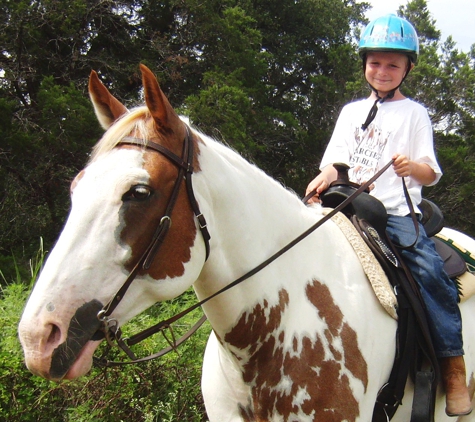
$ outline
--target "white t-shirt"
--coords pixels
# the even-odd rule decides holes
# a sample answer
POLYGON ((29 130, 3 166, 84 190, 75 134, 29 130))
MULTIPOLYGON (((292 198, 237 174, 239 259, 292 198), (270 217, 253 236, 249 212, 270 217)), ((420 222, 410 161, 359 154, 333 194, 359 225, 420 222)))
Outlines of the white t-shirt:
MULTIPOLYGON (((426 163, 436 172, 436 178, 431 185, 436 184, 441 177, 442 173, 435 156, 431 122, 426 109, 421 105, 409 99, 387 102, 380 104, 375 119, 364 132, 361 128, 375 100, 365 99, 348 104, 342 110, 320 166, 320 170, 334 163, 347 163, 350 167, 349 176, 351 181, 360 184, 367 181, 391 160, 393 155, 397 153, 407 156, 410 160, 421 163, 426 163)), ((390 214, 403 216, 409 213, 403 190, 401 178, 396 175, 391 166, 376 181, 371 194, 380 200, 390 214)), ((405 179, 414 207, 421 202, 421 195, 422 185, 407 176, 405 179)))

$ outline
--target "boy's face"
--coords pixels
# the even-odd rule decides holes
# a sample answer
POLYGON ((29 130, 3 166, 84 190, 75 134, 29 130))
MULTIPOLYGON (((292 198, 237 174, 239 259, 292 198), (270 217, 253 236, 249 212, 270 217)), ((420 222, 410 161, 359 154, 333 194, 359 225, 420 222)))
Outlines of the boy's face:
MULTIPOLYGON (((381 97, 383 97, 400 85, 408 69, 408 57, 404 54, 400 53, 382 52, 368 52, 365 71, 365 77, 369 84, 376 89, 381 97)), ((411 70, 413 66, 411 62, 411 70)))

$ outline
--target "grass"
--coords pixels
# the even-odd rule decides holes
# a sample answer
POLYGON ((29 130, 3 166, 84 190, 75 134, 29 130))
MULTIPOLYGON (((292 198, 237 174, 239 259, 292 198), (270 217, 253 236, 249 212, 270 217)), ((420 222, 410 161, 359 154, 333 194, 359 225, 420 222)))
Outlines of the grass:
MULTIPOLYGON (((29 278, 24 278, 25 269, 17 267, 12 280, 6 280, 0 268, 0 274, 3 279, 0 296, 0 392, 0 421, 46 421, 50 422, 81 421, 115 422, 120 421, 174 421, 205 422, 207 419, 200 390, 201 364, 205 345, 210 329, 208 322, 176 351, 171 352, 159 359, 144 363, 114 368, 93 368, 87 376, 74 381, 54 383, 32 375, 24 365, 23 354, 18 340, 17 327, 24 306, 45 259, 44 244, 41 240, 37 254, 28 261, 29 278)), ((135 318, 124 328, 125 334, 135 333, 168 317, 196 302, 194 292, 190 290, 172 301, 157 304, 135 318)), ((141 356, 157 352, 168 345, 167 341, 159 334, 133 347, 135 352, 141 356)), ((177 336, 188 329, 203 314, 199 308, 174 327, 177 336)), ((111 359, 122 359, 117 349, 109 353, 111 359)))

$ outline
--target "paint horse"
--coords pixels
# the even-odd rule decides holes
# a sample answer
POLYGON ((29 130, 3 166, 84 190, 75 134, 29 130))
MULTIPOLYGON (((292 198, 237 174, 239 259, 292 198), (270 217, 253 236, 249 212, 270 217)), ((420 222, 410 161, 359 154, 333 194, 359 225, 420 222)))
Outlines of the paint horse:
MULTIPOLYGON (((87 167, 76 176, 71 186, 72 206, 68 220, 32 292, 18 328, 27 366, 36 375, 55 380, 76 378, 89 372, 93 355, 100 342, 98 334, 104 314, 120 326, 156 302, 174 298, 193 285, 199 300, 207 298, 268 258, 322 218, 322 207, 306 207, 299 198, 227 147, 189 127, 173 110, 150 69, 141 66, 146 105, 128 111, 107 89, 93 71, 90 77, 89 91, 99 122, 107 130, 96 146, 87 167), (165 221, 169 227, 155 248, 156 233, 165 221), (204 216, 211 239, 202 231, 204 216)), ((213 328, 203 359, 202 388, 209 421, 359 421, 370 422, 378 390, 387 381, 393 363, 397 322, 384 311, 374 294, 352 247, 333 221, 328 221, 290 250, 250 278, 206 302, 202 307, 213 328)), ((462 304, 467 372, 473 394, 475 363, 475 305, 472 299, 462 304)), ((392 420, 408 422, 410 413, 413 387, 409 380, 404 402, 392 420)), ((439 390, 435 421, 447 421, 443 392, 439 390)), ((459 242, 469 242, 474 251, 474 242, 464 236, 459 242)))

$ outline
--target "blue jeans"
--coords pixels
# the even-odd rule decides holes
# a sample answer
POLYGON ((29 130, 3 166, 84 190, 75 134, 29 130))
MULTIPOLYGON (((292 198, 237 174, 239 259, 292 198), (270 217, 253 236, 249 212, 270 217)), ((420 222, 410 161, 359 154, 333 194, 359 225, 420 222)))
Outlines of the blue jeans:
MULTIPOLYGON (((460 312, 457 301, 458 293, 454 282, 450 280, 443 268, 443 262, 436 250, 434 242, 428 238, 422 225, 419 224, 420 233, 416 244, 408 250, 399 250, 403 259, 419 286, 427 311, 428 321, 436 354, 440 357, 446 357, 463 355, 462 325, 460 312)), ((387 230, 388 235, 395 245, 407 246, 413 243, 415 239, 415 228, 411 218, 389 215, 387 230)))

